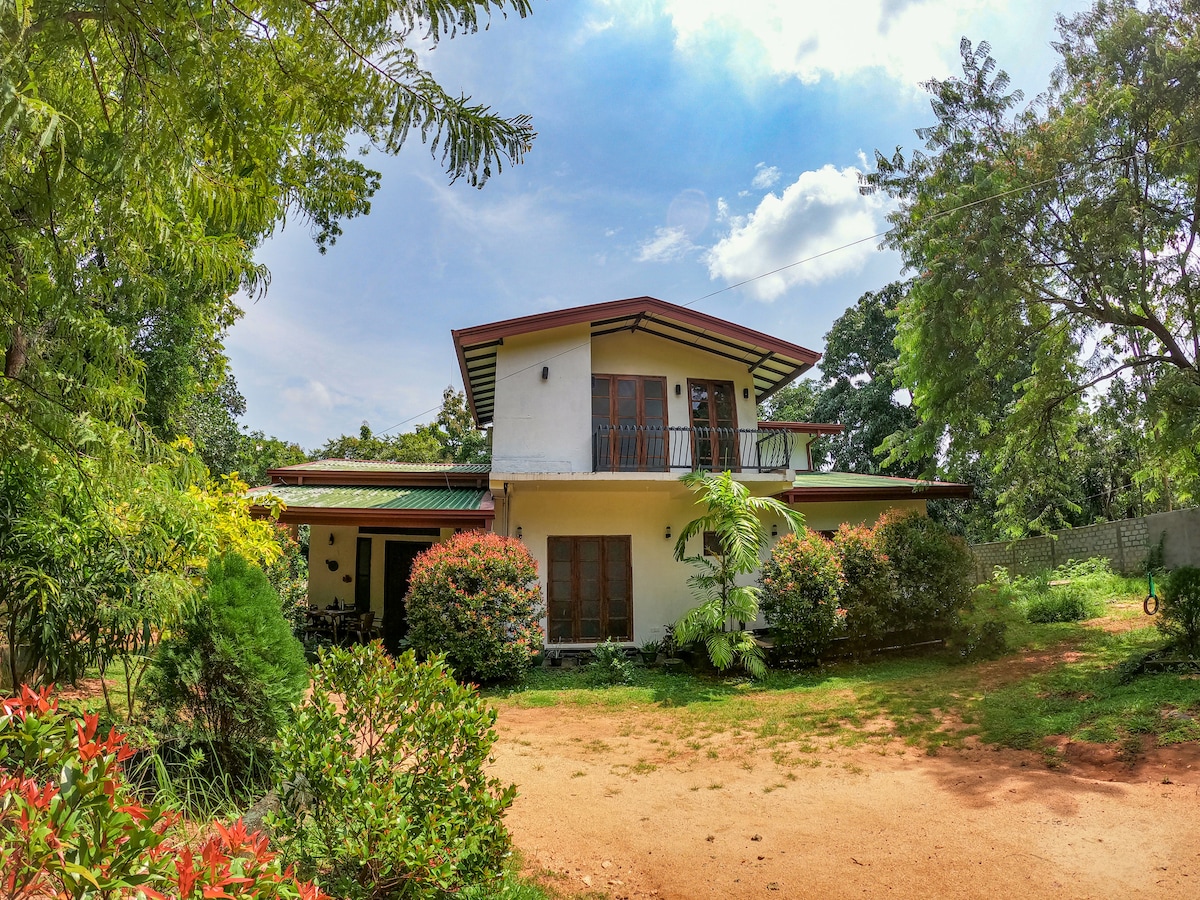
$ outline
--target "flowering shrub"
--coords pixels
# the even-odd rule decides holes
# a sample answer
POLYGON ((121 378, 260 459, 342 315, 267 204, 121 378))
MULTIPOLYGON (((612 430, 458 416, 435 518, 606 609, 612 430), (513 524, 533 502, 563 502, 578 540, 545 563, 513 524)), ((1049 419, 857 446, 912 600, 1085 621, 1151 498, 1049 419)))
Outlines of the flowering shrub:
POLYGON ((943 525, 915 511, 890 510, 880 518, 874 529, 881 552, 886 555, 892 574, 893 589, 890 606, 885 612, 885 625, 888 631, 920 630, 944 636, 957 626, 960 613, 970 605, 972 559, 964 541, 952 535, 943 525))
POLYGON ((457 685, 439 657, 418 664, 411 650, 393 659, 378 644, 323 651, 313 673, 312 692, 281 739, 277 769, 282 808, 270 821, 283 852, 305 876, 317 876, 336 896, 352 900, 442 900, 468 888, 479 888, 481 896, 494 896, 511 845, 501 817, 515 797, 515 789, 485 775, 494 739, 495 712, 470 688, 457 685))
POLYGON ((96 715, 74 719, 63 713, 51 696, 23 687, 20 696, 0 702, 0 889, 7 900, 62 898, 88 900, 141 893, 152 900, 251 897, 267 900, 326 900, 314 885, 296 882, 289 872, 282 871, 264 836, 248 833, 240 821, 228 829, 214 822, 215 833, 196 850, 170 832, 175 818, 160 808, 136 803, 122 776, 121 763, 132 754, 121 736, 110 730, 106 736, 98 735, 96 715))
POLYGON ((815 659, 825 650, 839 629, 838 602, 845 579, 834 545, 817 533, 805 531, 786 535, 778 541, 769 559, 762 567, 761 609, 780 647, 794 654, 815 659))
POLYGON ((891 616, 894 595, 890 560, 882 550, 875 530, 869 527, 844 524, 839 527, 833 539, 834 549, 842 568, 844 580, 839 597, 839 605, 844 611, 844 620, 847 634, 856 650, 886 634, 891 616))
POLYGON ((406 603, 411 646, 421 657, 441 653, 460 680, 486 683, 521 678, 528 669, 531 656, 543 646, 540 622, 543 610, 535 563, 523 543, 487 532, 469 532, 432 546, 414 561, 406 603))

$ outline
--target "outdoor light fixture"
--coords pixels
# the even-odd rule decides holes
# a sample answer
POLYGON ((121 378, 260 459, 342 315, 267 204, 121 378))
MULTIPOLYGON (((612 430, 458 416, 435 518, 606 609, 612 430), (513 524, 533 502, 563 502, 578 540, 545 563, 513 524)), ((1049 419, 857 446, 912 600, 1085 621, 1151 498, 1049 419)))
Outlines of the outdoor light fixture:
POLYGON ((332 559, 328 559, 325 561, 328 568, 331 572, 335 572, 339 569, 339 564, 337 560, 332 559))
POLYGON ((543 366, 541 372, 541 380, 548 380, 549 370, 548 366, 543 366))
POLYGON ((516 531, 516 537, 518 540, 522 539, 523 534, 523 530, 521 526, 517 526, 516 531))
POLYGON ((671 526, 667 524, 665 531, 664 537, 666 540, 670 540, 672 536, 671 530, 671 526))
POLYGON ((743 398, 745 399, 749 399, 749 389, 747 388, 743 388, 743 398))
POLYGON ((329 536, 328 544, 332 546, 335 543, 334 534, 331 532, 329 536))
POLYGON ((677 383, 675 386, 675 391, 674 391, 676 396, 680 396, 682 392, 681 385, 677 383))
POLYGON ((778 528, 776 524, 772 522, 771 533, 771 537, 778 537, 778 528))

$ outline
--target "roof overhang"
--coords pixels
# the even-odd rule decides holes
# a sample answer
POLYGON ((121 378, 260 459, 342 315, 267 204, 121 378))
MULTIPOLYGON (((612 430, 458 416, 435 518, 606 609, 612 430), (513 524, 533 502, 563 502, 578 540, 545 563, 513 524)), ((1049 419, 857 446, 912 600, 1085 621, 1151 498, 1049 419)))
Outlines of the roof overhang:
POLYGON ((802 484, 803 481, 815 476, 798 476, 792 488, 777 495, 777 498, 788 504, 820 502, 911 500, 952 499, 966 500, 973 498, 973 486, 966 484, 917 480, 866 475, 857 477, 854 484, 802 484))
POLYGON ((772 421, 758 420, 758 427, 762 430, 779 430, 814 435, 836 435, 845 432, 845 425, 834 423, 819 423, 772 421))
POLYGON ((480 428, 491 422, 494 414, 497 350, 507 338, 588 322, 592 338, 619 332, 638 332, 690 346, 746 365, 753 378, 757 403, 763 401, 813 366, 821 357, 817 352, 676 304, 649 297, 639 297, 548 312, 452 331, 470 411, 480 428))
MULTIPOLYGON (((278 521, 284 524, 334 525, 366 527, 448 528, 467 530, 481 529, 488 530, 495 516, 494 509, 461 511, 415 510, 388 510, 341 508, 325 508, 290 506, 281 511, 278 521)), ((255 506, 251 512, 257 518, 265 518, 270 514, 266 508, 255 506)))
MULTIPOLYGON (((495 517, 494 500, 490 490, 467 491, 468 498, 455 498, 452 489, 442 491, 417 487, 421 499, 411 502, 404 500, 404 491, 389 491, 379 486, 333 486, 334 492, 340 487, 348 488, 331 499, 324 485, 290 485, 276 484, 253 489, 247 493, 251 498, 273 496, 283 504, 277 521, 284 524, 343 525, 366 527, 401 527, 420 528, 489 529, 495 517), (439 498, 444 494, 448 503, 439 498)), ((269 518, 276 507, 273 503, 254 504, 250 514, 256 518, 269 518)))

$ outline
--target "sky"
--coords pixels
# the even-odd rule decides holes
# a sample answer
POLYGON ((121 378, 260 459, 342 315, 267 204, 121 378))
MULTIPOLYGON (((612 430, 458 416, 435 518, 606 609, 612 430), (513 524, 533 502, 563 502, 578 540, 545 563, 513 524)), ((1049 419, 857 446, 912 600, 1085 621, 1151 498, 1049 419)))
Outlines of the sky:
POLYGON ((493 17, 489 29, 443 41, 422 62, 448 91, 465 94, 506 116, 530 114, 538 135, 523 165, 503 170, 479 190, 450 180, 417 136, 394 157, 371 151, 367 163, 383 174, 370 215, 349 221, 336 245, 321 256, 304 222, 288 222, 258 252, 272 277, 264 298, 242 298, 245 315, 226 336, 232 371, 248 404, 241 426, 314 448, 369 421, 373 431, 405 431, 433 419, 446 386, 463 387, 449 330, 542 311, 644 295, 682 304, 820 351, 832 322, 863 293, 903 276, 901 260, 870 237, 887 229, 888 200, 859 194, 858 176, 871 168, 875 152, 919 146, 913 130, 934 121, 922 82, 955 74, 961 37, 990 42, 995 58, 1030 99, 1044 89, 1054 64, 1055 13, 1075 14, 1085 3, 1006 0, 535 0, 531 17, 493 17), (810 260, 768 277, 757 277, 800 260, 810 260))

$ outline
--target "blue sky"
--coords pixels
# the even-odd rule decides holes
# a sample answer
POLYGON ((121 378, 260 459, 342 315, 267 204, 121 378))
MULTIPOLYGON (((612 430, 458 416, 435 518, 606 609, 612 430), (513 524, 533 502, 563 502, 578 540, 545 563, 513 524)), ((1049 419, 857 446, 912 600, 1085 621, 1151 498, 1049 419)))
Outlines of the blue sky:
MULTIPOLYGON (((395 157, 371 153, 370 164, 384 175, 370 215, 350 222, 336 245, 320 256, 304 223, 292 221, 263 247, 258 257, 273 273, 269 290, 228 334, 227 351, 248 407, 241 424, 312 448, 367 421, 377 431, 431 420, 445 386, 462 387, 449 330, 551 309, 642 295, 687 304, 727 286, 885 229, 886 203, 857 194, 857 177, 879 150, 914 146, 914 130, 932 118, 920 81, 955 72, 960 37, 989 41, 1000 64, 1030 97, 1044 87, 1053 62, 1054 11, 1038 0, 660 0, 536 0, 531 18, 494 19, 488 31, 444 41, 423 60, 442 84, 506 115, 531 114, 538 136, 524 165, 504 170, 480 190, 449 181, 417 138, 395 157)), ((865 290, 877 289, 901 274, 898 258, 870 241, 695 303, 695 308, 819 350, 832 321, 865 290)), ((1086 5, 1062 1, 1056 10, 1070 14, 1086 5)))

